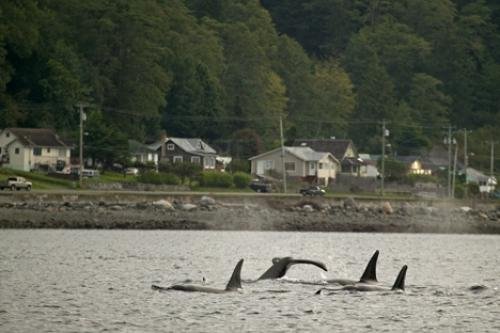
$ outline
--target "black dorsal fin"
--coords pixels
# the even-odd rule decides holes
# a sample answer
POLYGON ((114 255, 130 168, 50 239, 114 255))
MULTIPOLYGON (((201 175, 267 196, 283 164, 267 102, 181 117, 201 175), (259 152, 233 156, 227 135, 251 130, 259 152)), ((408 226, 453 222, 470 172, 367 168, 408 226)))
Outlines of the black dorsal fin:
POLYGON ((241 283, 241 271, 244 259, 241 259, 237 264, 227 285, 225 289, 228 290, 233 290, 242 288, 241 283))
POLYGON ((398 275, 392 288, 392 290, 404 290, 405 288, 405 280, 407 269, 408 268, 407 265, 404 265, 400 271, 398 275))
POLYGON ((365 270, 360 279, 360 282, 375 281, 376 283, 377 279, 376 272, 376 268, 379 252, 379 250, 376 250, 374 254, 372 256, 365 269, 365 270))

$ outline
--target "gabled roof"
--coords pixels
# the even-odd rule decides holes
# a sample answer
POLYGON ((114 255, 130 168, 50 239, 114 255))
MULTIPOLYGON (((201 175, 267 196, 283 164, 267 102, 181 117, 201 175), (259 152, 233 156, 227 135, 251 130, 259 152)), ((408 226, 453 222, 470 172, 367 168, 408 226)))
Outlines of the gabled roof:
POLYGON ((68 148, 68 145, 63 142, 55 132, 54 130, 45 128, 7 128, 2 131, 7 131, 13 134, 19 141, 23 146, 38 147, 63 147, 68 148))
MULTIPOLYGON (((301 160, 306 161, 318 161, 322 159, 326 156, 331 156, 334 160, 338 161, 331 153, 327 152, 319 152, 315 151, 309 147, 284 147, 284 150, 288 153, 293 155, 301 160)), ((281 150, 281 146, 277 148, 272 150, 249 158, 249 160, 256 159, 275 152, 281 150)))
POLYGON ((171 141, 184 151, 191 154, 204 155, 212 155, 216 154, 216 151, 202 140, 198 138, 179 138, 171 137, 166 140, 166 142, 171 141))
POLYGON ((153 148, 148 145, 143 144, 138 141, 130 139, 128 142, 129 152, 132 153, 156 153, 156 149, 153 148))
POLYGON ((344 139, 296 139, 293 143, 294 146, 304 146, 311 147, 314 151, 328 152, 332 154, 336 159, 340 160, 344 158, 347 150, 350 146, 354 147, 352 140, 344 139))

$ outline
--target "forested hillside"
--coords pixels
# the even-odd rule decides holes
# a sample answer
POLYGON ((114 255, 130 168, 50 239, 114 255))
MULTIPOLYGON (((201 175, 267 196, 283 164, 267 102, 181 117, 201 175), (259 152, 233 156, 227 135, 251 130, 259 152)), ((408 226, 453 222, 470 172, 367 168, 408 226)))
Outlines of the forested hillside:
POLYGON ((449 123, 455 128, 457 140, 463 128, 472 129, 470 147, 475 152, 474 163, 487 164, 489 150, 486 141, 498 139, 500 131, 500 4, 497 0, 201 0, 2 0, 0 4, 0 127, 53 127, 70 135, 78 129, 78 115, 74 105, 79 101, 90 103, 87 129, 96 149, 98 142, 111 146, 128 138, 143 140, 155 138, 163 128, 169 135, 201 137, 220 147, 235 150, 244 156, 279 143, 279 117, 283 119, 287 139, 321 137, 352 138, 363 151, 380 152, 381 120, 387 121, 393 153, 414 153, 441 142, 449 123))

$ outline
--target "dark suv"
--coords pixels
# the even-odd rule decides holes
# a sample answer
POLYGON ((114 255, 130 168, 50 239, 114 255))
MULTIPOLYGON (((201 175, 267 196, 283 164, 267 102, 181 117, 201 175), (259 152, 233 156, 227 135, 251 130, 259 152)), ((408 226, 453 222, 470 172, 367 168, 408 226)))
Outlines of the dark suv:
POLYGON ((323 189, 319 186, 311 186, 311 187, 300 189, 300 194, 302 194, 304 196, 322 196, 326 193, 324 189, 323 189))
POLYGON ((250 188, 256 192, 268 193, 272 192, 272 185, 269 183, 264 182, 260 180, 253 180, 249 185, 250 188))

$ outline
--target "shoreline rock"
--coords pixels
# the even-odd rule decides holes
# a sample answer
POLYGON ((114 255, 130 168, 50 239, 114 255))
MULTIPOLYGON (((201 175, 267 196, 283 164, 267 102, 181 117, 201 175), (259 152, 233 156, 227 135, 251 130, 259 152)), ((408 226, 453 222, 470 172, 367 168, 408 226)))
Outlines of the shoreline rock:
POLYGON ((155 200, 135 202, 126 202, 113 200, 93 202, 88 200, 43 201, 39 200, 8 202, 0 202, 0 228, 80 228, 103 229, 155 229, 230 230, 302 231, 341 232, 394 232, 417 233, 475 233, 500 234, 500 207, 484 209, 471 208, 465 210, 460 207, 434 207, 419 203, 414 204, 389 202, 377 203, 357 203, 352 200, 339 203, 328 203, 324 201, 296 199, 292 202, 261 202, 242 201, 238 203, 232 198, 226 202, 203 196, 202 200, 155 200))

